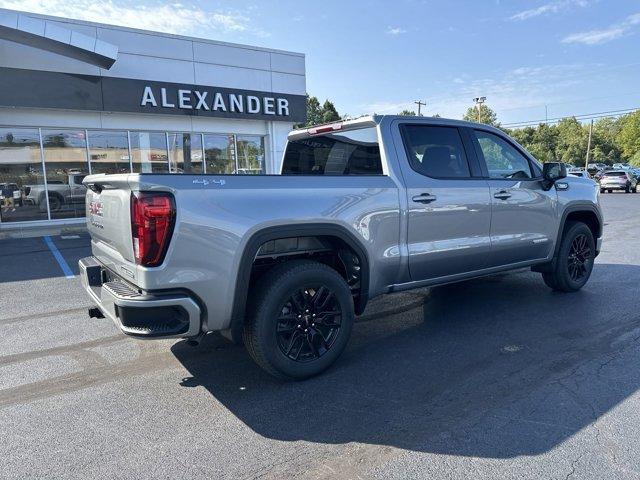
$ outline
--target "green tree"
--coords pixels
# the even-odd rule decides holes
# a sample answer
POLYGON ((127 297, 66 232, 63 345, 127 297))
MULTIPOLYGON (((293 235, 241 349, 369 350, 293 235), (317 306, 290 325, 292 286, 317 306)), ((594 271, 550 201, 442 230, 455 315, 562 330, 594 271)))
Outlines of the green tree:
POLYGON ((636 161, 636 160, 640 151, 640 109, 630 114, 624 116, 620 121, 622 126, 617 136, 617 143, 621 151, 623 159, 636 161))
POLYGON ((565 163, 576 165, 583 165, 585 161, 587 148, 588 136, 588 130, 579 122, 573 117, 569 118, 565 118, 559 121, 556 127, 558 137, 558 141, 556 149, 556 155, 559 160, 565 163))
POLYGON ((314 125, 322 123, 322 111, 319 100, 315 96, 311 96, 307 95, 306 105, 307 107, 307 115, 306 126, 314 125))
POLYGON ((619 120, 609 117, 605 117, 595 121, 593 129, 592 141, 593 149, 591 156, 594 162, 612 164, 619 161, 621 153, 617 143, 617 138, 620 133, 622 126, 619 120))
POLYGON ((479 108, 477 106, 469 107, 463 117, 464 120, 474 122, 486 124, 498 127, 499 123, 497 120, 497 115, 490 107, 483 103, 479 108))
POLYGON ((321 123, 328 123, 340 120, 341 118, 335 107, 333 103, 327 99, 322 106, 321 115, 321 123))
POLYGON ((416 112, 412 110, 409 110, 405 109, 398 113, 400 114, 397 115, 408 116, 416 116, 416 112))

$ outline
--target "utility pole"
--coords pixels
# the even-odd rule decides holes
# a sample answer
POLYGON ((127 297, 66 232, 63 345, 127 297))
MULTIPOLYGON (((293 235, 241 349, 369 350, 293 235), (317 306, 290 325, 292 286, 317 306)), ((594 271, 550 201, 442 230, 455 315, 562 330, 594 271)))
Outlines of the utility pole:
POLYGON ((477 122, 481 124, 481 108, 482 104, 486 101, 486 96, 482 96, 480 97, 476 97, 472 100, 475 102, 477 110, 477 122))
POLYGON ((421 116, 421 106, 425 106, 426 108, 426 103, 419 100, 414 102, 414 103, 418 105, 418 116, 421 116))
POLYGON ((545 124, 548 124, 548 108, 546 104, 545 105, 545 124))
POLYGON ((590 157, 590 149, 592 138, 593 125, 594 121, 595 120, 591 119, 589 131, 588 141, 586 158, 585 163, 585 170, 589 169, 588 168, 589 161, 590 157))

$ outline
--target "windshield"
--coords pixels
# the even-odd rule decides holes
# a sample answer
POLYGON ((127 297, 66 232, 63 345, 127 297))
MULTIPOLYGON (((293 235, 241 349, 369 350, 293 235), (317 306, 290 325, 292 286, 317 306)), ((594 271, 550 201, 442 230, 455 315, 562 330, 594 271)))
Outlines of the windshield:
POLYGON ((282 174, 287 175, 379 175, 383 174, 377 131, 375 127, 351 130, 338 133, 315 136, 289 141, 286 150, 283 161, 282 174))

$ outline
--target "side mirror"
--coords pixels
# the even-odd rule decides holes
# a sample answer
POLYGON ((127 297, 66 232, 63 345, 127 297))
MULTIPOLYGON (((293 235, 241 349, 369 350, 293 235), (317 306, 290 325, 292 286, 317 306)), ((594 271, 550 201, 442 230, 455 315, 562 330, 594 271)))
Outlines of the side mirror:
POLYGON ((543 183, 546 190, 550 189, 556 181, 561 179, 567 177, 567 171, 565 163, 555 162, 549 162, 543 164, 543 183))

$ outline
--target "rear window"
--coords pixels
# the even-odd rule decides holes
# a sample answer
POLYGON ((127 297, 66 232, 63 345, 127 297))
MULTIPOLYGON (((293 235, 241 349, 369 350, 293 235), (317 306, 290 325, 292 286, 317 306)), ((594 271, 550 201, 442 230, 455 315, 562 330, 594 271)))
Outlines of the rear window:
POLYGON ((625 172, 608 172, 604 174, 604 176, 615 177, 627 176, 625 172))
POLYGON ((282 175, 382 175, 382 165, 376 127, 366 128, 310 137, 288 142, 283 161, 282 175))

